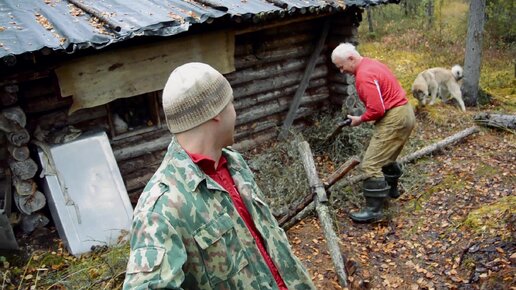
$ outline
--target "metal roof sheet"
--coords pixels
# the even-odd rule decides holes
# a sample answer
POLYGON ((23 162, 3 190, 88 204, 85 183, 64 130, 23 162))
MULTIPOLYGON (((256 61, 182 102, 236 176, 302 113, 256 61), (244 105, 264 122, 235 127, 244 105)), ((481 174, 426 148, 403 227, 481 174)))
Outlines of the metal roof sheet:
MULTIPOLYGON (((209 23, 214 19, 225 17, 233 21, 257 21, 258 16, 263 16, 264 21, 285 16, 285 14, 304 13, 315 13, 317 9, 337 10, 343 8, 344 0, 225 0, 140 0, 136 1, 118 0, 1 0, 0 5, 0 58, 10 55, 18 55, 28 52, 38 51, 45 48, 72 53, 76 50, 91 47, 100 48, 138 36, 149 35, 170 36, 186 31, 194 24, 209 23)), ((367 6, 397 2, 396 0, 345 0, 347 6, 367 6)))

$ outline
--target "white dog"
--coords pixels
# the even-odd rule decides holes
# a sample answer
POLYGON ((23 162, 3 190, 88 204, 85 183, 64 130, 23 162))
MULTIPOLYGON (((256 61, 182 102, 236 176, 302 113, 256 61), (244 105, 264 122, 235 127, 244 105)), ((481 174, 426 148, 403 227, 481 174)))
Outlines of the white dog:
POLYGON ((462 67, 458 65, 454 65, 451 70, 438 67, 428 69, 418 74, 412 86, 412 92, 414 96, 423 106, 427 104, 427 98, 431 96, 430 106, 434 104, 437 96, 441 97, 445 101, 447 100, 447 96, 449 95, 456 100, 463 111, 466 111, 461 92, 459 82, 463 77, 463 71, 462 67))

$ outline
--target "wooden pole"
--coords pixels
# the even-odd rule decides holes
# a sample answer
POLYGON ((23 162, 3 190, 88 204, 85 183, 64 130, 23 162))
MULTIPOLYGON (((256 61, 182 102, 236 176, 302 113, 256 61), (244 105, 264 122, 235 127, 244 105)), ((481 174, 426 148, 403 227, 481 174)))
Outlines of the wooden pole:
POLYGON ((279 135, 279 139, 285 139, 292 124, 294 120, 296 112, 300 104, 301 98, 304 94, 307 87, 317 60, 324 46, 325 41, 328 34, 330 24, 330 20, 326 20, 324 24, 322 32, 317 44, 311 56, 307 66, 300 84, 292 102, 288 113, 279 135))
POLYGON ((305 141, 298 143, 298 149, 301 155, 306 174, 307 174, 311 191, 315 193, 316 210, 323 229, 329 251, 340 283, 342 287, 347 287, 347 276, 345 268, 344 258, 340 248, 340 240, 333 228, 333 222, 327 202, 328 201, 326 192, 322 183, 318 176, 309 144, 305 141))

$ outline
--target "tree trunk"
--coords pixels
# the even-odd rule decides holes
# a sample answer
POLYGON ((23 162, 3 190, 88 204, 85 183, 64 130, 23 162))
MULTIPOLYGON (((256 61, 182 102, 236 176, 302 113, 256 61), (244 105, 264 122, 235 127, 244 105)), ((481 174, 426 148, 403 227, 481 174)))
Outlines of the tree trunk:
POLYGON ((372 9, 369 5, 366 9, 367 13, 368 27, 368 29, 369 33, 373 33, 374 31, 372 15, 372 9))
POLYGON ((483 32, 485 20, 485 14, 486 0, 471 0, 468 19, 468 26, 465 57, 464 72, 464 81, 461 90, 464 97, 465 104, 468 106, 476 106, 478 98, 479 84, 481 64, 482 54, 482 48, 483 32))
POLYGON ((434 8, 434 4, 433 0, 429 0, 427 4, 426 10, 427 18, 427 24, 428 28, 431 28, 433 26, 434 8))
POLYGON ((317 211, 324 233, 329 251, 341 286, 346 287, 347 285, 347 275, 345 269, 344 258, 340 249, 340 240, 333 228, 333 221, 331 217, 330 210, 327 204, 327 196, 323 185, 317 174, 315 165, 309 144, 305 141, 298 144, 298 149, 301 155, 306 174, 307 174, 311 190, 315 192, 316 211, 317 211))

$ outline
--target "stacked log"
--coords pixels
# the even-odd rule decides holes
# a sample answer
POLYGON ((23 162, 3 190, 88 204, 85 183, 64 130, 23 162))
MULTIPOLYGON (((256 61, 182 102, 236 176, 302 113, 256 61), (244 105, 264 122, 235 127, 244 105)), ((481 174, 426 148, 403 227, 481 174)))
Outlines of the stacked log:
POLYGON ((42 218, 43 214, 37 212, 46 205, 46 198, 37 188, 34 178, 38 169, 38 165, 30 156, 30 152, 28 146, 30 139, 30 134, 25 128, 27 121, 24 111, 18 105, 1 110, 0 115, 0 129, 6 137, 8 154, 7 158, 8 164, 11 174, 5 178, 10 178, 15 190, 12 197, 16 206, 21 214, 23 215, 22 220, 24 221, 22 227, 26 232, 30 232, 38 226, 45 226, 40 222, 46 220, 48 224, 48 218, 42 218), (29 221, 37 221, 38 225, 33 224, 29 221))
MULTIPOLYGON (((361 109, 361 104, 358 99, 354 85, 354 78, 352 75, 344 73, 340 73, 330 60, 327 65, 329 69, 329 77, 330 99, 331 103, 340 106, 344 106, 345 110, 350 113, 361 109)), ((338 45, 341 43, 348 42, 357 45, 358 27, 359 23, 361 20, 361 10, 357 8, 352 7, 347 9, 343 14, 339 14, 334 17, 332 24, 328 42, 328 48, 330 52, 338 45)))

